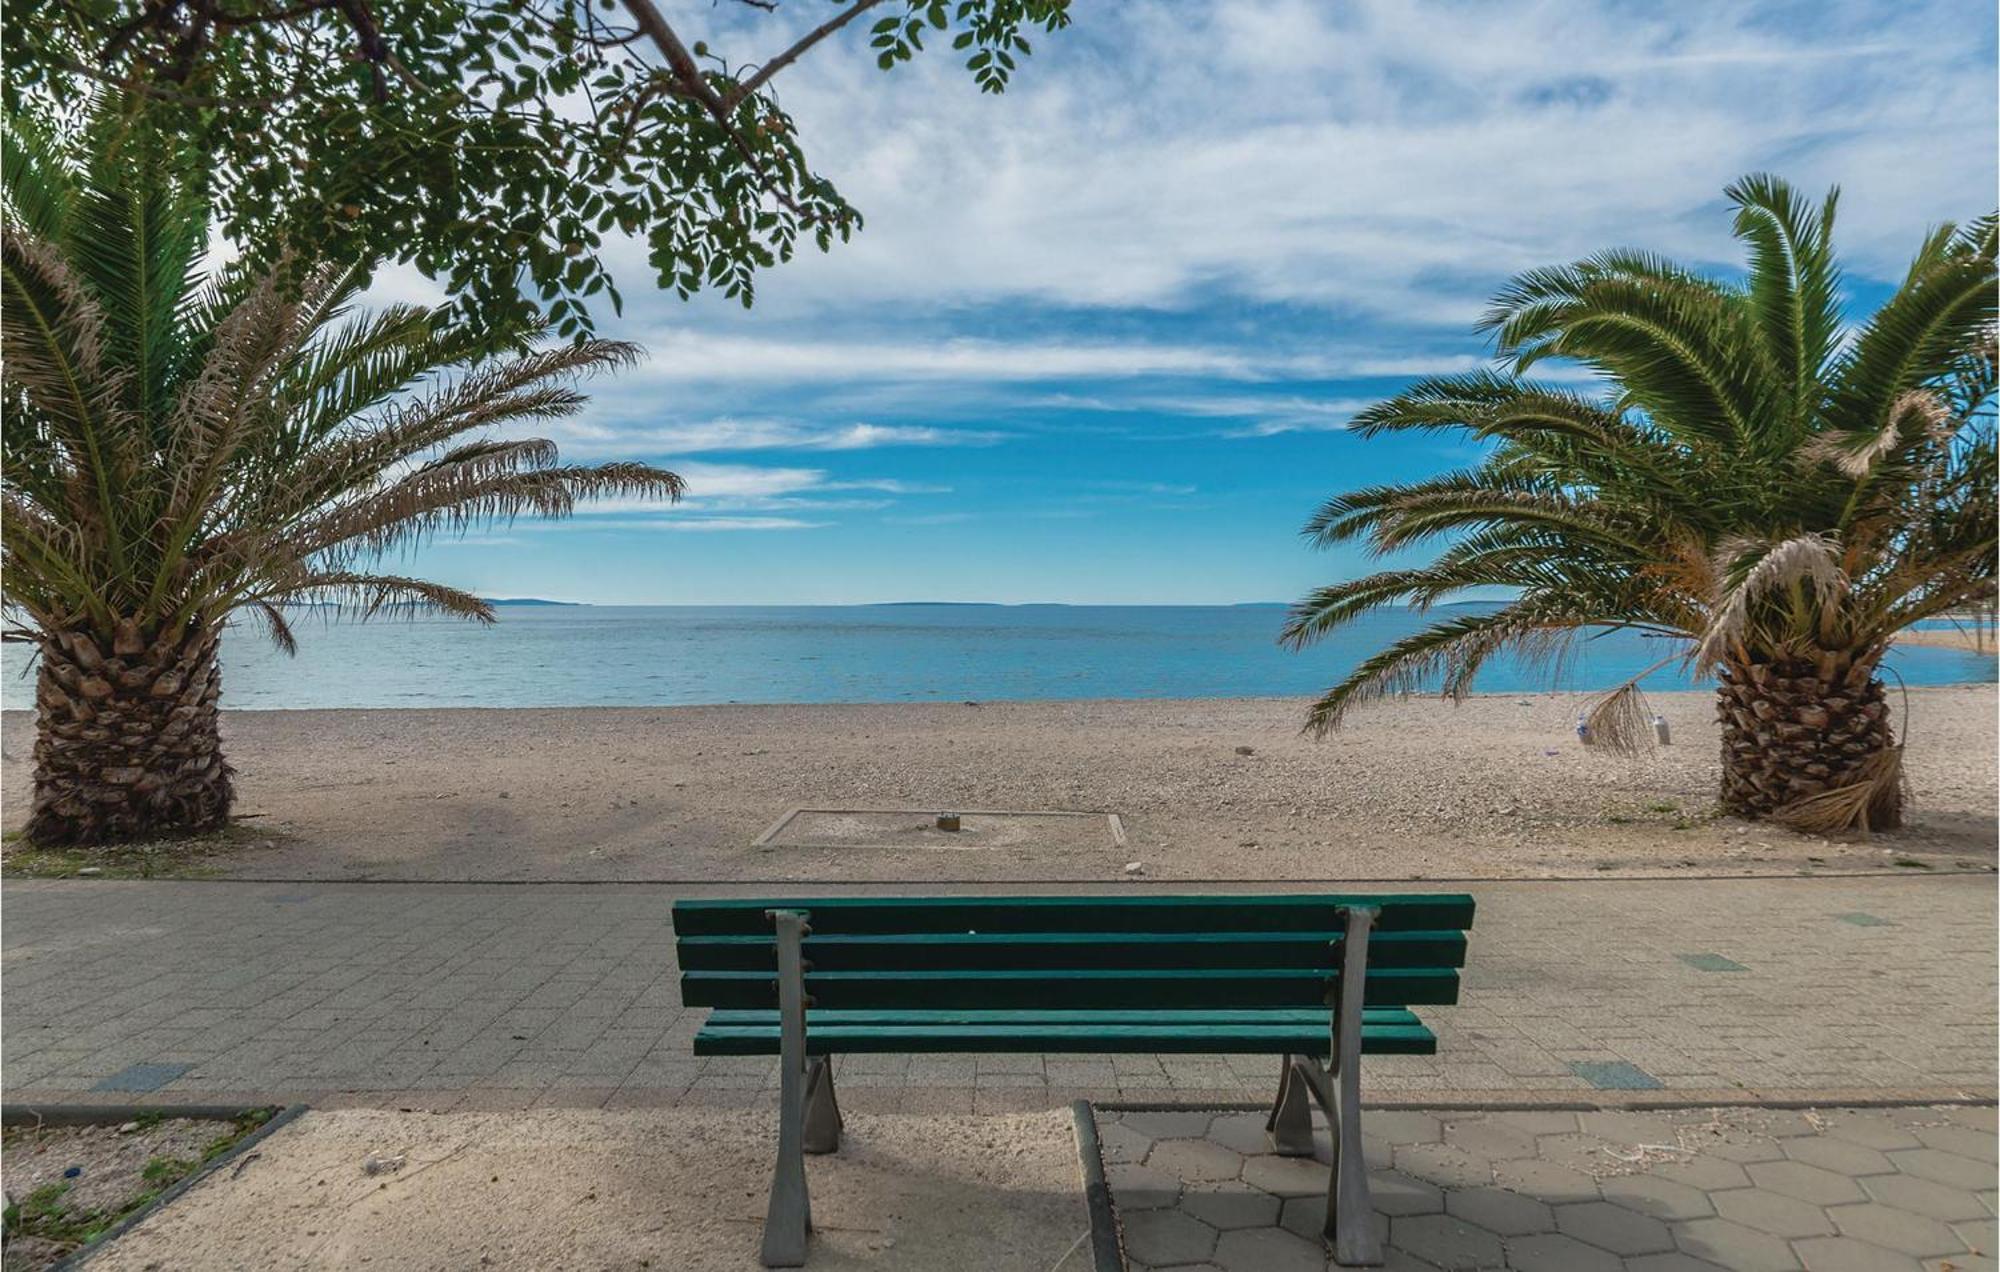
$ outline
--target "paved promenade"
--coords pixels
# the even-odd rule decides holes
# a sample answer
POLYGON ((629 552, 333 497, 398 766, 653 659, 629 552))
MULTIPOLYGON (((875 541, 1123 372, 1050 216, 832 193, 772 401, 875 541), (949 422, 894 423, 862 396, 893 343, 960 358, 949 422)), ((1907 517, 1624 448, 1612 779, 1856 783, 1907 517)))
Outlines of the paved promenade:
MULTIPOLYGON (((679 1008, 668 908, 673 895, 741 895, 746 889, 660 886, 324 884, 209 882, 16 881, 4 893, 5 1095, 9 1103, 284 1100, 438 1108, 769 1103, 776 1065, 764 1059, 693 1059, 687 1049, 699 1015, 679 1008)), ((1471 885, 1479 904, 1461 1007, 1425 1011, 1441 1037, 1439 1056, 1372 1058, 1364 1070, 1371 1099, 1401 1101, 1770 1099, 1991 1098, 1995 1087, 1995 886, 1991 876, 1511 883, 1471 885)), ((1237 1101, 1267 1097, 1277 1066, 1267 1057, 848 1057, 841 1068, 842 1100, 859 1111, 1011 1111, 1073 1100, 1237 1101)), ((832 893, 824 884, 760 892, 832 893)))

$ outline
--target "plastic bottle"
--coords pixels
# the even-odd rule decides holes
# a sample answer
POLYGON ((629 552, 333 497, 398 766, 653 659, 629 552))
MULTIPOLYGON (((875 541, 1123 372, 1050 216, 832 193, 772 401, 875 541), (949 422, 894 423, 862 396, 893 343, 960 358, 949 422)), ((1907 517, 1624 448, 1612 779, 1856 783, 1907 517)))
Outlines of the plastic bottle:
POLYGON ((1666 746, 1671 744, 1670 726, 1664 716, 1655 713, 1653 720, 1653 727, 1656 739, 1659 745, 1666 746))

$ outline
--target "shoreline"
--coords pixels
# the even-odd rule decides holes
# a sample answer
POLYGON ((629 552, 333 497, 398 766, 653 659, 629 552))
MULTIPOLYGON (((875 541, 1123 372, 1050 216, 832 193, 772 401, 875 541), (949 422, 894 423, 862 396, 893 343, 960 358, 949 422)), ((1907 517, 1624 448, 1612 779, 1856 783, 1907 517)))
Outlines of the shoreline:
MULTIPOLYGON (((1086 882, 1694 876, 1899 869, 1991 869, 1995 863, 1996 685, 1912 688, 1907 759, 1915 796, 1907 829, 1870 840, 1826 840, 1714 815, 1719 757, 1712 692, 1649 693, 1675 742, 1632 760, 1579 746, 1572 731, 1584 694, 1475 694, 1454 706, 1429 697, 1371 704, 1322 741, 1299 734, 1307 698, 1084 700, 643 707, 224 710, 224 751, 237 770, 239 847, 204 864, 235 878, 488 881, 841 881, 1086 882), (1115 812, 1127 842, 1088 819, 1004 819, 951 839, 927 824, 936 809, 1115 812), (758 842, 783 814, 795 809, 839 810, 775 841, 758 842), (908 810, 889 820, 856 810, 908 810)), ((32 719, 8 711, 1 771, 8 829, 25 822, 31 775, 32 719)))

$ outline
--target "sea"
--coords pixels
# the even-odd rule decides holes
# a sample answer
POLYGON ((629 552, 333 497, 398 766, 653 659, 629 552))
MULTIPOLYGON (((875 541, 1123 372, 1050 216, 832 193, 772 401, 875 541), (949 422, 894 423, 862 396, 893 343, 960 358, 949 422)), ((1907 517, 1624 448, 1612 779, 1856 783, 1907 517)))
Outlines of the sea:
MULTIPOLYGON (((359 623, 330 609, 295 611, 296 657, 278 652, 253 624, 230 629, 223 641, 225 705, 258 709, 571 706, 1308 696, 1323 691, 1370 654, 1453 611, 1378 610, 1314 648, 1295 653, 1278 645, 1285 606, 1112 606, 909 604, 814 607, 602 606, 506 603, 492 626, 402 614, 359 623)), ((1666 640, 1609 630, 1579 639, 1558 674, 1503 656, 1481 671, 1475 691, 1512 692, 1609 688, 1676 651, 1666 640)), ((1908 645, 1892 651, 1887 664, 1911 686, 1995 680, 1994 656, 1908 645)), ((11 643, 0 648, 0 701, 10 708, 32 705, 31 647, 11 643)), ((1642 682, 1653 692, 1696 687, 1683 670, 1671 663, 1642 682)))

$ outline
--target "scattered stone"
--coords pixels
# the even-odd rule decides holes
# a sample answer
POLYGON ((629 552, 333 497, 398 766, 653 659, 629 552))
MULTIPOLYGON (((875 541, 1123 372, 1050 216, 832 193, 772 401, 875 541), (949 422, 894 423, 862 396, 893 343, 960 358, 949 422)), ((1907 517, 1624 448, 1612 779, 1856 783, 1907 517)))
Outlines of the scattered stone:
POLYGON ((84 867, 77 870, 77 876, 86 877, 98 876, 102 874, 102 868, 93 866, 91 867, 84 867))
POLYGON ((1238 756, 1250 756, 1255 753, 1253 747, 1246 745, 1239 745, 1234 748, 1235 752, 1238 756))
POLYGON ((1138 861, 1133 861, 1127 863, 1124 867, 1124 873, 1128 875, 1136 875, 1144 873, 1144 866, 1142 862, 1138 861))
POLYGON ((407 1154, 380 1155, 371 1150, 364 1158, 362 1166, 365 1175, 372 1176, 400 1171, 407 1162, 407 1154))

